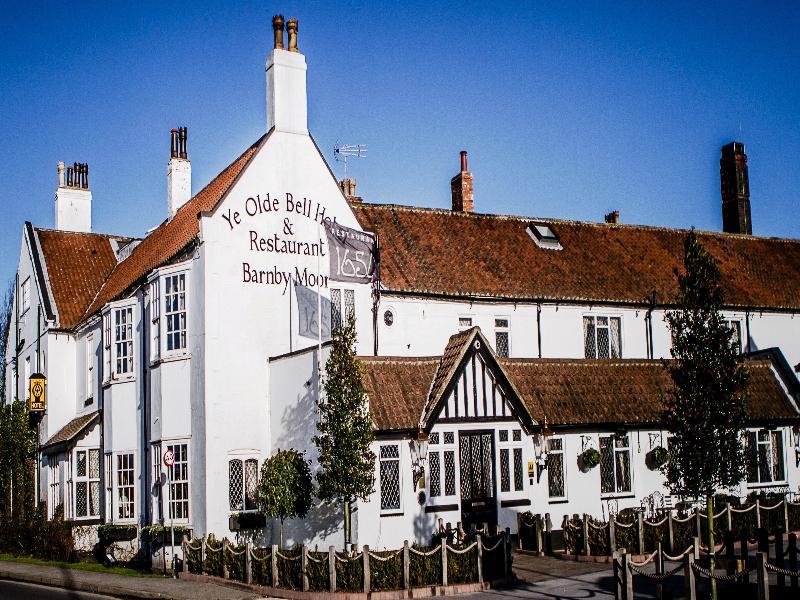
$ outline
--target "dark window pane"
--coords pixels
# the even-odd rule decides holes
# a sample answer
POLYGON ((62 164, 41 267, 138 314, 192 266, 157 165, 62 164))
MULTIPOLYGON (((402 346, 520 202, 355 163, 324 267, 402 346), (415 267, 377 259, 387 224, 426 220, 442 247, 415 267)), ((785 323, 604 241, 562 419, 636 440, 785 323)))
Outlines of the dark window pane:
POLYGON ((441 474, 440 455, 437 451, 430 454, 429 462, 430 460, 430 497, 437 497, 441 495, 441 474))
POLYGON ((509 459, 509 449, 504 448, 500 450, 500 463, 501 485, 501 491, 506 492, 510 491, 509 459))
POLYGON ((520 491, 523 490, 523 476, 522 453, 522 448, 516 448, 513 450, 514 454, 514 486, 516 491, 520 491))

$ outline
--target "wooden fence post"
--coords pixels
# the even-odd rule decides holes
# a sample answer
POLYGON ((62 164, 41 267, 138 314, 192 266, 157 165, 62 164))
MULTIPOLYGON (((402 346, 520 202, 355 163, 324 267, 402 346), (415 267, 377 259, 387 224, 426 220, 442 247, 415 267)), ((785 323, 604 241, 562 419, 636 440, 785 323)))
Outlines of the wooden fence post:
POLYGON ((692 552, 694 560, 698 560, 700 556, 700 539, 697 535, 693 539, 693 552, 692 552))
POLYGON ((481 534, 477 534, 476 537, 477 566, 477 573, 478 583, 483 583, 483 578, 482 559, 483 555, 482 538, 481 534))
POLYGON ((622 570, 620 560, 620 556, 618 552, 614 551, 612 554, 613 574, 614 584, 614 594, 615 600, 624 600, 624 592, 622 576, 622 570))
POLYGON ((544 555, 543 530, 543 519, 541 514, 537 514, 534 521, 535 523, 535 536, 536 550, 539 555, 544 555))
MULTIPOLYGON (((775 566, 784 569, 785 567, 784 548, 783 539, 783 531, 779 528, 775 528, 775 566)), ((785 585, 785 575, 779 573, 777 576, 777 587, 782 589, 785 585)))
POLYGON ((610 515, 610 518, 608 524, 609 551, 609 555, 614 555, 616 551, 615 521, 614 517, 610 515))
POLYGON ((523 525, 522 513, 516 513, 517 529, 518 534, 517 535, 518 541, 517 545, 518 549, 523 549, 522 538, 522 523, 523 525))
POLYGON ((363 577, 364 593, 369 593, 371 588, 371 582, 370 565, 369 554, 370 550, 368 545, 364 545, 363 548, 362 558, 363 560, 363 577))
POLYGON ((204 535, 201 541, 201 574, 206 574, 205 564, 206 552, 206 538, 204 535))
POLYGON ((743 528, 740 533, 740 554, 743 567, 743 571, 742 580, 744 585, 749 585, 750 577, 749 579, 748 564, 748 545, 749 537, 746 529, 743 528))
MULTIPOLYGON (((662 575, 665 569, 663 553, 661 542, 658 542, 656 547, 655 568, 655 573, 658 575, 662 575)), ((659 579, 656 584, 656 600, 663 600, 663 582, 659 579)))
POLYGON ((732 515, 731 506, 729 502, 726 505, 727 512, 726 517, 727 530, 732 530, 732 515))
POLYGON ((309 589, 308 564, 308 554, 307 547, 304 543, 301 546, 301 581, 302 591, 307 592, 309 589))
POLYGON ((695 576, 693 568, 694 558, 693 554, 687 553, 684 560, 684 568, 685 594, 686 600, 697 600, 697 593, 695 576))
POLYGON ((403 567, 403 581, 404 589, 410 589, 410 557, 409 544, 408 540, 405 540, 404 543, 402 559, 403 567))
POLYGON ((544 520, 545 518, 545 554, 552 554, 552 522, 551 518, 550 513, 545 513, 544 520))
POLYGON ((645 554, 644 541, 644 523, 643 512, 637 512, 638 520, 637 518, 638 538, 638 544, 639 554, 643 555, 645 554))
POLYGON ((757 529, 761 528, 760 504, 760 500, 757 498, 755 502, 756 522, 756 527, 757 529))
POLYGON ((271 547, 271 571, 272 587, 277 588, 279 587, 278 557, 278 553, 279 549, 278 545, 273 544, 271 547))
POLYGON ((768 573, 766 569, 767 555, 763 552, 759 552, 757 556, 757 580, 758 600, 769 600, 769 584, 768 573))
POLYGON ((783 506, 784 518, 784 531, 789 532, 790 530, 789 526, 788 507, 788 503, 785 497, 782 502, 783 506))
POLYGON ((506 578, 511 577, 510 544, 510 529, 507 527, 503 533, 504 537, 504 573, 506 578))
POLYGON ((245 547, 245 583, 252 584, 252 543, 249 541, 247 541, 245 547))
POLYGON ((182 563, 182 572, 187 573, 188 571, 188 547, 189 543, 188 536, 184 534, 182 540, 182 554, 183 558, 182 563))
POLYGON ((623 587, 624 594, 623 595, 624 600, 633 600, 633 580, 632 573, 630 569, 630 554, 626 552, 622 554, 622 570, 624 586, 623 587))
POLYGON ((583 553, 586 557, 590 555, 589 532, 589 520, 588 514, 584 513, 582 523, 583 545, 583 553))
POLYGON ((700 508, 698 505, 695 509, 696 524, 696 528, 697 536, 702 541, 702 528, 700 508))
POLYGON ((446 540, 441 540, 440 549, 441 547, 441 554, 442 576, 442 585, 447 587, 448 583, 447 552, 447 547, 446 540))
POLYGON ((727 574, 730 575, 734 574, 735 570, 735 562, 736 558, 735 551, 735 538, 732 530, 728 529, 724 533, 724 539, 725 553, 727 564, 727 574))
POLYGON ((221 556, 223 568, 223 579, 229 579, 230 577, 227 560, 226 560, 228 553, 228 539, 224 537, 222 545, 221 556))
POLYGON ((329 590, 332 594, 336 592, 336 551, 334 546, 329 546, 328 559, 329 581, 329 590))
MULTIPOLYGON (((797 534, 791 532, 788 537, 789 551, 789 570, 797 572, 798 568, 797 534)), ((790 586, 793 590, 798 588, 798 577, 794 575, 790 577, 790 586)))
POLYGON ((668 542, 670 550, 670 553, 674 555, 676 552, 674 545, 674 538, 673 519, 672 510, 669 510, 668 515, 668 542))

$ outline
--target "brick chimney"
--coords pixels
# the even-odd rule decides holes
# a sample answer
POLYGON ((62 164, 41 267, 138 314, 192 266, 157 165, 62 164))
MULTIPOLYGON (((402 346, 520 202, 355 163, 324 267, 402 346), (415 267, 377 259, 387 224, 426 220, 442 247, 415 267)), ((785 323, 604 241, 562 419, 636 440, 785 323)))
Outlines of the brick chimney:
POLYGON ((605 219, 605 223, 610 224, 620 224, 620 215, 619 210, 614 210, 614 211, 607 213, 604 218, 605 219))
POLYGON ((460 154, 461 163, 460 168, 460 173, 455 176, 451 179, 452 207, 452 211, 467 212, 474 212, 473 189, 473 177, 472 173, 468 171, 467 160, 467 151, 461 151, 460 154))
POLYGON ((167 175, 168 181, 168 215, 170 220, 182 206, 191 199, 191 164, 188 159, 187 146, 187 127, 182 127, 171 130, 171 155, 168 165, 167 175))
POLYGON ((729 233, 736 233, 752 235, 752 230, 747 157, 743 143, 734 141, 722 147, 721 152, 720 169, 723 225, 723 231, 729 233))
POLYGON ((71 166, 66 166, 60 161, 57 165, 58 179, 58 185, 55 196, 55 228, 59 230, 81 232, 91 232, 91 214, 92 196, 89 186, 89 174, 88 163, 75 163, 71 166))
POLYGON ((347 200, 356 203, 360 203, 364 200, 360 197, 356 196, 356 180, 351 178, 347 178, 339 181, 339 186, 347 200))

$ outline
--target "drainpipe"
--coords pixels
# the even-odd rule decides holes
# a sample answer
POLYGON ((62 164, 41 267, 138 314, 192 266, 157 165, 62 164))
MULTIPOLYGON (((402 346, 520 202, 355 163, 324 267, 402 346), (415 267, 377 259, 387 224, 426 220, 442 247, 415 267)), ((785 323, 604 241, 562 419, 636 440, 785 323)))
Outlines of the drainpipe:
POLYGON ((648 311, 646 316, 648 340, 647 339, 648 351, 648 358, 653 359, 654 357, 653 329, 652 320, 656 302, 656 293, 654 289, 651 295, 648 311))
POLYGON ((538 356, 540 358, 542 358, 542 347, 541 324, 541 303, 537 303, 537 334, 538 356))
POLYGON ((148 374, 149 354, 149 327, 151 311, 145 313, 146 300, 149 295, 149 289, 146 284, 143 288, 141 319, 141 338, 140 349, 141 377, 140 381, 142 402, 142 445, 140 474, 142 472, 142 498, 148 500, 142 502, 142 508, 141 515, 144 521, 142 525, 150 524, 150 515, 152 508, 152 501, 150 491, 150 483, 151 471, 149 463, 149 418, 148 414, 149 402, 148 392, 149 388, 148 374))
MULTIPOLYGON (((374 346, 373 351, 375 356, 379 356, 379 344, 378 333, 379 329, 378 325, 380 300, 380 263, 379 259, 375 261, 377 273, 375 282, 373 284, 373 332, 374 346)), ((375 233, 375 242, 376 254, 380 257, 380 251, 378 235, 375 233)))
POLYGON ((746 312, 746 337, 747 335, 746 350, 747 354, 751 353, 751 348, 750 325, 750 313, 749 308, 746 312))

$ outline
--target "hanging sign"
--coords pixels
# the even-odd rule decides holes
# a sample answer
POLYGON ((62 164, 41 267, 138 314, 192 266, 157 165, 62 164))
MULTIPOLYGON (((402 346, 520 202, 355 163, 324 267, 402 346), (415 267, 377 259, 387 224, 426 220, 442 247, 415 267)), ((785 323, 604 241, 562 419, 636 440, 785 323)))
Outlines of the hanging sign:
POLYGON ((377 246, 374 235, 343 226, 333 221, 327 221, 324 223, 327 236, 330 260, 330 279, 334 281, 361 283, 370 283, 376 278, 378 262, 377 246))
POLYGON ((29 405, 28 407, 30 412, 44 412, 46 409, 46 378, 43 374, 35 373, 30 376, 29 381, 29 405))

